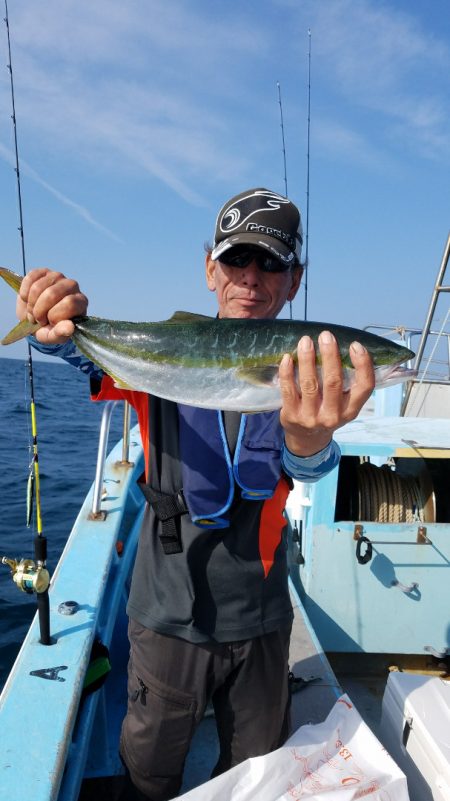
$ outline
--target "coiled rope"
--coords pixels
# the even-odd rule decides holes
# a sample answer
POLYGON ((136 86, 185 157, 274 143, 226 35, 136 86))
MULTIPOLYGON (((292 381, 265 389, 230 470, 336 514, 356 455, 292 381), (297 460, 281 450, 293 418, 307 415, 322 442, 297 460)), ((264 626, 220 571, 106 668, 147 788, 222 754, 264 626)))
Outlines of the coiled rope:
POLYGON ((377 466, 365 460, 358 467, 357 473, 359 506, 359 519, 376 522, 407 523, 424 522, 425 518, 424 510, 426 499, 423 495, 419 482, 413 477, 400 475, 387 465, 377 466))

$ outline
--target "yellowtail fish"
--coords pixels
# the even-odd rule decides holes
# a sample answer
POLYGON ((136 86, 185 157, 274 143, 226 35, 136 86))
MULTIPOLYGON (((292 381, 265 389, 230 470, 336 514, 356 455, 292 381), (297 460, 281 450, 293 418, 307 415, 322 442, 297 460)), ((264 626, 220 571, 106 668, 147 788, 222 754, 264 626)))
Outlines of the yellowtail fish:
MULTIPOLYGON (((252 412, 273 410, 282 407, 277 368, 284 354, 289 352, 296 363, 297 342, 304 335, 310 335, 316 347, 318 371, 320 378, 320 355, 317 342, 320 331, 329 330, 335 336, 340 349, 345 389, 349 388, 354 378, 354 371, 349 356, 349 345, 356 340, 366 347, 373 359, 377 388, 408 380, 416 373, 403 365, 415 356, 410 350, 383 337, 350 327, 310 321, 245 319, 221 319, 185 312, 176 312, 170 319, 160 322, 128 322, 89 317, 74 317, 75 331, 72 338, 78 349, 105 372, 113 377, 118 386, 146 392, 177 402, 207 408, 252 412)), ((9 344, 36 331, 40 324, 20 323, 2 340, 2 344, 9 344)), ((22 278, 4 268, 0 268, 0 276, 18 292, 22 278)))

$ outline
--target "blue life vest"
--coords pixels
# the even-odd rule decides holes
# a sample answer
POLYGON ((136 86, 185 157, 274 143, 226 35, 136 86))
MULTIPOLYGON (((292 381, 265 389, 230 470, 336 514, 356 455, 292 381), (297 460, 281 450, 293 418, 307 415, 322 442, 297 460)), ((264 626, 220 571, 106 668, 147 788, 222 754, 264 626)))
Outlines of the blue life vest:
POLYGON ((224 427, 222 412, 178 404, 179 426, 179 441, 183 494, 192 520, 197 526, 207 528, 223 528, 228 526, 227 513, 233 501, 235 486, 239 486, 242 498, 259 501, 272 497, 281 476, 280 453, 282 441, 282 431, 278 411, 247 415, 242 414, 234 456, 231 458, 224 427))

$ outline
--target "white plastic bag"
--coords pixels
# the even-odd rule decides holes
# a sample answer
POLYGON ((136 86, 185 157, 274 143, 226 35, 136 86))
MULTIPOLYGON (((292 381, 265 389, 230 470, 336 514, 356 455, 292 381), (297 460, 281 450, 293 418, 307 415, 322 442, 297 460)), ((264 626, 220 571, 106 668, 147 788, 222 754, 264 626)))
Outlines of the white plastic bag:
POLYGON ((302 726, 292 735, 283 747, 267 755, 249 759, 221 775, 181 796, 182 801, 294 801, 301 799, 324 801, 354 801, 365 798, 369 801, 409 801, 406 778, 364 722, 348 697, 344 694, 336 703, 323 723, 302 726))

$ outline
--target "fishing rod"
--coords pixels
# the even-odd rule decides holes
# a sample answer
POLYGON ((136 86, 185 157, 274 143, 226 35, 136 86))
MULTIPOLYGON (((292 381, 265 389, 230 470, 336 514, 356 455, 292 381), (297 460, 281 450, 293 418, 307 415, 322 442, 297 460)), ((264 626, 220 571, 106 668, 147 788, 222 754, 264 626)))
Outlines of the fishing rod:
MULTIPOLYGON (((282 105, 280 84, 277 80, 278 97, 278 101, 280 109, 280 124, 282 140, 282 147, 283 157, 284 173, 285 195, 286 199, 288 196, 287 167, 285 142, 283 110, 282 105)), ((289 315, 291 320, 293 319, 292 304, 292 300, 289 300, 289 315)))
POLYGON ((277 81, 278 95, 278 99, 280 110, 280 124, 282 136, 282 146, 284 169, 285 197, 288 197, 287 170, 286 161, 285 135, 284 137, 284 125, 282 104, 280 83, 277 81))
POLYGON ((307 320, 308 281, 309 253, 309 211, 310 189, 310 125, 311 93, 311 30, 308 28, 308 38, 309 42, 308 55, 308 105, 307 128, 307 169, 306 192, 306 214, 305 237, 305 251, 304 274, 304 286, 305 290, 304 301, 304 320, 307 320))
MULTIPOLYGON (((47 540, 43 533, 41 506, 39 462, 33 364, 31 346, 28 342, 28 378, 30 398, 31 436, 30 450, 32 454, 27 492, 27 526, 31 525, 33 514, 33 499, 35 507, 36 533, 34 540, 34 561, 30 559, 15 560, 4 556, 1 561, 10 566, 13 580, 19 589, 29 594, 36 593, 40 633, 40 642, 44 645, 51 645, 49 602, 48 590, 50 578, 46 565, 47 557, 47 540)), ((26 265, 22 199, 20 175, 15 99, 8 9, 7 0, 5 0, 5 16, 4 21, 6 26, 9 62, 7 68, 9 72, 14 140, 16 181, 18 197, 19 227, 23 276, 26 276, 26 265)))
MULTIPOLYGON (((306 189, 306 212, 305 235, 305 257, 303 265, 304 277, 304 319, 306 322, 308 311, 307 307, 308 295, 308 277, 309 255, 309 211, 310 189, 310 139, 311 83, 311 30, 308 28, 308 37, 309 41, 308 54, 308 82, 307 125, 307 166, 306 189)), ((282 139, 282 145, 284 172, 285 196, 288 197, 286 154, 283 111, 282 106, 280 82, 277 82, 278 95, 278 99, 280 110, 280 123, 282 139)), ((292 319, 292 301, 289 301, 290 313, 290 319, 292 319)))

